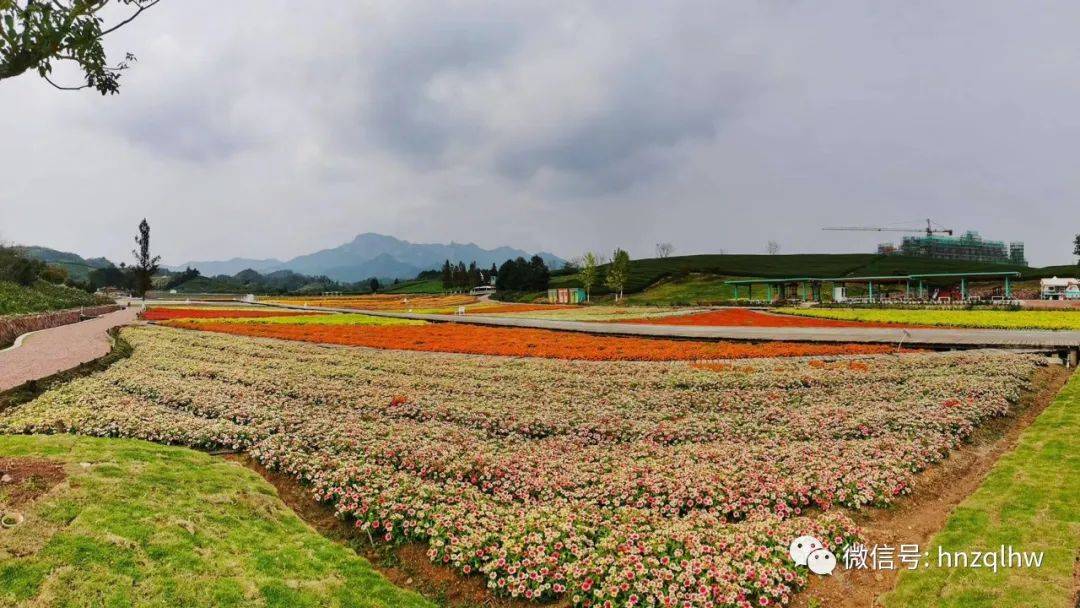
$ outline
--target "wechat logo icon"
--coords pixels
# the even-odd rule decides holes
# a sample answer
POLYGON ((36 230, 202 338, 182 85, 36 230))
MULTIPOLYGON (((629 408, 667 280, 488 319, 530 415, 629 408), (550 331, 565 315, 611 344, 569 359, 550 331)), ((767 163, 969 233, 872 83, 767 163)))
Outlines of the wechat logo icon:
POLYGON ((836 556, 817 539, 811 536, 802 536, 793 540, 789 547, 789 555, 797 566, 807 566, 811 572, 821 575, 830 575, 836 567, 837 563, 836 556))

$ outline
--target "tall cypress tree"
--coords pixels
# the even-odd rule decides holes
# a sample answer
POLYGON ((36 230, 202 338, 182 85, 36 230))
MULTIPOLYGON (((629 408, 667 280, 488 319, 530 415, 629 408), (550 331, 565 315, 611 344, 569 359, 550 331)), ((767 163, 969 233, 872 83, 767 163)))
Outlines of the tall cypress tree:
POLYGON ((139 297, 145 297, 145 293, 150 289, 152 276, 158 269, 161 256, 152 256, 150 252, 150 227, 145 217, 140 223, 138 228, 139 234, 134 238, 138 248, 132 251, 137 263, 134 267, 135 283, 135 294, 139 297))
POLYGON ((455 284, 458 289, 462 289, 467 288, 468 278, 466 266, 463 261, 460 261, 455 269, 455 284))
POLYGON ((453 275, 450 262, 447 258, 444 263, 441 272, 442 285, 444 290, 451 290, 453 286, 453 275))

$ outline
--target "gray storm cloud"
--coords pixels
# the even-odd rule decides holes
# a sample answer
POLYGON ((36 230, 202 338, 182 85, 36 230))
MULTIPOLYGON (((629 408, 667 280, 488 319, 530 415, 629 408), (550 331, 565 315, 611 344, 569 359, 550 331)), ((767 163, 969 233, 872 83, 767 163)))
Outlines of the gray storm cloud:
POLYGON ((1071 237, 1080 230, 1079 181, 1072 165, 1080 135, 1080 52, 1075 42, 1080 6, 1065 2, 856 3, 852 2, 450 2, 329 3, 315 12, 281 0, 168 0, 108 43, 113 52, 136 51, 139 61, 118 97, 58 93, 31 75, 0 85, 0 238, 124 259, 135 224, 146 214, 167 261, 214 257, 286 257, 337 244, 368 230, 418 241, 463 241, 551 250, 565 256, 622 246, 638 256, 651 254, 653 242, 671 241, 679 252, 762 252, 767 240, 778 240, 785 251, 872 251, 878 236, 820 232, 825 224, 892 224, 930 216, 954 229, 978 229, 987 237, 1026 241, 1033 263, 1068 263, 1071 237))

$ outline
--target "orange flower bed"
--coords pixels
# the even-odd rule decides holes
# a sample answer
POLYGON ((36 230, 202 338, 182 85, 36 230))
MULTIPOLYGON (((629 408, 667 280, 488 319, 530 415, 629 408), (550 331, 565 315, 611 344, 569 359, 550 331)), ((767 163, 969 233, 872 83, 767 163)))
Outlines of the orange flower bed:
POLYGON ((692 341, 595 335, 534 329, 490 327, 449 323, 420 326, 379 326, 255 324, 237 324, 172 320, 165 324, 175 327, 249 336, 387 349, 584 360, 648 360, 653 361, 727 359, 792 356, 818 356, 848 354, 875 354, 891 352, 895 348, 888 345, 853 344, 823 344, 772 342, 761 343, 692 341))
POLYGON ((230 309, 196 308, 185 309, 181 308, 151 308, 140 314, 143 319, 151 321, 160 321, 187 318, 250 318, 296 316, 310 316, 322 313, 273 310, 252 310, 230 309))
POLYGON ((333 296, 329 297, 315 296, 306 297, 302 296, 295 296, 265 300, 270 303, 299 304, 332 308, 343 308, 361 310, 393 310, 424 309, 448 307, 453 307, 475 303, 478 298, 465 294, 441 295, 378 294, 359 296, 333 296))
POLYGON ((662 325, 729 326, 775 327, 883 327, 888 328, 913 327, 907 325, 888 323, 858 322, 765 313, 747 309, 732 308, 706 312, 657 318, 619 321, 629 323, 662 325))

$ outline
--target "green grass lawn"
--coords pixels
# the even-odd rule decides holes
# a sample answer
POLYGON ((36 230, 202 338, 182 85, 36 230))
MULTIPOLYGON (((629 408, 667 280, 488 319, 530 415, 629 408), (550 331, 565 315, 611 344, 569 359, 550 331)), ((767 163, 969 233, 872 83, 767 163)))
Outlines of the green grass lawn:
POLYGON ((9 281, 0 281, 0 315, 21 314, 98 305, 112 301, 104 301, 85 291, 39 280, 31 286, 23 286, 9 281))
POLYGON ((11 530, 0 530, 0 607, 41 606, 250 607, 430 607, 434 605, 415 594, 393 586, 351 550, 316 533, 281 502, 274 489, 258 475, 238 465, 196 451, 131 440, 84 438, 68 436, 0 436, 0 457, 43 457, 64 461, 68 479, 26 507, 26 522, 11 530))
POLYGON ((1031 310, 1010 311, 1006 310, 920 310, 882 309, 821 308, 807 309, 783 308, 776 312, 805 316, 852 321, 864 321, 886 323, 983 328, 1073 330, 1080 329, 1080 311, 1060 310, 1035 311, 1031 310))
POLYGON ((442 294, 444 291, 441 278, 431 279, 407 281, 380 289, 378 293, 384 293, 393 294, 397 293, 406 294, 442 294))
MULTIPOLYGON (((731 277, 715 275, 692 275, 687 277, 663 280, 641 292, 626 296, 625 303, 635 305, 705 305, 730 301, 736 299, 735 288, 724 283, 731 277)), ((742 298, 746 298, 746 289, 743 288, 742 298)), ((764 287, 759 289, 764 297, 764 287)))
POLYGON ((884 599, 888 608, 934 607, 957 608, 1073 608, 1077 597, 1073 571, 1080 553, 1080 375, 1074 374, 1066 386, 1051 404, 1021 436, 1017 447, 998 461, 980 488, 956 508, 928 547, 936 567, 937 546, 949 551, 995 550, 1001 545, 1011 546, 1018 551, 1043 551, 1045 557, 1041 567, 1020 569, 939 569, 934 567, 901 573, 897 588, 884 599))

